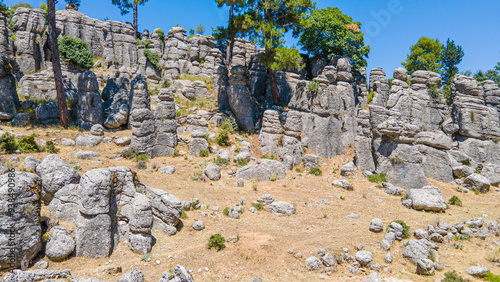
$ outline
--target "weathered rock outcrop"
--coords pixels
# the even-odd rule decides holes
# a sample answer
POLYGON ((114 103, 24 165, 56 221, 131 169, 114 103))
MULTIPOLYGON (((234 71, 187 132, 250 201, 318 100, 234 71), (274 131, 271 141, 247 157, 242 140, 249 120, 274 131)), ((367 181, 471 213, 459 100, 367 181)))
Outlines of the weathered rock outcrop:
MULTIPOLYGON (((15 75, 19 70, 19 65, 15 61, 4 56, 5 53, 0 53, 2 54, 0 68, 0 112, 12 114, 16 113, 17 107, 18 109, 20 105, 19 100, 16 89, 16 82, 15 75)), ((2 46, 0 40, 0 48, 2 46)), ((0 17, 0 23, 2 20, 0 17)), ((1 31, 1 25, 0 28, 1 31)))
POLYGON ((7 173, 0 175, 0 205, 2 209, 0 213, 0 264, 2 268, 18 268, 22 265, 27 266, 30 260, 34 258, 42 248, 41 238, 40 213, 40 195, 42 187, 42 179, 35 174, 17 171, 14 173, 7 173), (13 179, 13 183, 10 179, 13 179))

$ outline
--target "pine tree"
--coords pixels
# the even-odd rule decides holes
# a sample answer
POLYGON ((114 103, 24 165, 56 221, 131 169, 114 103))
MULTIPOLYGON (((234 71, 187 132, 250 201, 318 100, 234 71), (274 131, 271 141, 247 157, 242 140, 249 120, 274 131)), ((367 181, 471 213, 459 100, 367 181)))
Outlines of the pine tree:
POLYGON ((133 19, 134 35, 135 39, 137 39, 138 27, 138 7, 139 5, 143 5, 150 0, 132 0, 132 2, 129 1, 131 0, 112 0, 112 3, 117 6, 121 10, 121 14, 124 15, 129 13, 131 8, 133 9, 133 19))

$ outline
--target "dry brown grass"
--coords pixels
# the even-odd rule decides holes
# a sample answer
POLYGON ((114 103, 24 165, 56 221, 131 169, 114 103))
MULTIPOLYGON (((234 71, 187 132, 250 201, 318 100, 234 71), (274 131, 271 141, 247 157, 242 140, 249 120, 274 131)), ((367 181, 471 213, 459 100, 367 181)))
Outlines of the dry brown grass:
MULTIPOLYGON (((96 277, 106 281, 117 281, 122 275, 103 274, 103 269, 112 266, 122 266, 124 272, 139 268, 146 275, 146 281, 156 281, 171 267, 180 264, 193 271, 193 278, 197 281, 248 281, 258 276, 265 281, 318 281, 320 272, 305 271, 305 259, 314 254, 318 248, 325 248, 328 253, 336 253, 346 246, 354 257, 356 245, 362 244, 374 254, 374 263, 384 264, 385 252, 378 246, 384 235, 367 231, 372 218, 379 217, 387 224, 396 219, 403 219, 410 227, 411 234, 417 227, 426 229, 428 224, 438 220, 454 223, 488 214, 486 221, 500 218, 500 192, 477 195, 473 193, 461 194, 451 185, 429 180, 430 184, 440 187, 446 200, 455 194, 463 201, 463 207, 451 206, 446 213, 432 213, 409 210, 402 206, 399 197, 390 196, 357 172, 354 180, 354 191, 344 191, 331 185, 332 180, 340 178, 340 167, 353 159, 353 148, 347 148, 347 154, 326 160, 320 166, 324 176, 317 177, 289 170, 285 179, 273 182, 259 182, 257 191, 253 191, 251 181, 245 181, 245 186, 240 188, 234 186, 236 179, 228 177, 228 169, 237 169, 233 164, 223 169, 223 176, 219 182, 192 181, 189 177, 193 172, 195 165, 214 158, 194 158, 191 163, 183 157, 171 158, 157 158, 149 161, 148 168, 154 160, 160 165, 172 165, 183 164, 187 166, 176 166, 177 173, 167 176, 157 172, 137 171, 141 181, 149 186, 166 190, 184 201, 197 196, 202 204, 209 205, 209 210, 187 211, 188 219, 184 220, 184 227, 177 235, 169 237, 156 229, 152 232, 158 243, 153 247, 151 262, 140 261, 140 255, 132 253, 124 243, 120 243, 110 258, 94 259, 75 257, 61 263, 51 263, 50 269, 69 269, 80 278, 96 277), (248 211, 252 201, 266 193, 271 193, 276 199, 295 204, 297 213, 290 217, 276 217, 263 210, 256 215, 248 211), (219 252, 206 249, 209 236, 218 232, 225 237, 240 235, 239 243, 226 243, 226 248, 219 252), (222 215, 222 209, 236 204, 241 196, 246 199, 245 211, 239 220, 222 215), (190 228, 195 218, 204 221, 206 228, 198 233, 190 228), (214 216, 202 217, 199 212, 211 210, 215 205, 221 208, 214 216), (288 248, 303 254, 303 258, 297 259, 287 252, 288 248), (318 206, 314 202, 327 198, 331 204, 318 206), (359 219, 348 219, 344 217, 354 212, 359 215, 359 219), (316 208, 302 206, 304 202, 316 205, 316 208), (341 194, 345 195, 345 200, 337 199, 341 194), (208 272, 198 270, 208 266, 208 272), (338 173, 332 174, 334 168, 338 169, 338 173)), ((463 250, 454 249, 454 241, 441 244, 439 252, 442 260, 451 267, 437 273, 436 277, 443 278, 446 271, 454 270, 463 271, 477 263, 490 267, 494 273, 500 272, 487 259, 487 253, 491 252, 486 245, 492 242, 474 239, 459 242, 464 245, 463 250)), ((58 155, 68 162, 73 161, 82 167, 81 174, 90 169, 117 166, 135 167, 135 162, 127 160, 116 161, 106 157, 123 149, 113 143, 100 145, 90 149, 102 154, 97 160, 77 160, 72 153, 89 148, 56 146, 62 149, 58 155)), ((381 277, 392 277, 413 281, 434 281, 434 277, 422 277, 415 274, 416 266, 409 262, 405 265, 400 264, 403 249, 399 248, 400 242, 396 242, 391 251, 395 260, 391 265, 392 273, 380 272, 381 277)), ((75 139, 81 132, 56 128, 38 129, 14 129, 15 133, 38 134, 47 141, 54 137, 58 143, 62 137, 75 139), (45 137, 46 130, 52 133, 45 137)), ((347 269, 347 264, 343 264, 328 278, 333 281, 361 281, 372 271, 366 270, 360 275, 353 275, 347 269)), ((252 149, 258 156, 258 135, 248 136, 252 149)), ((120 137, 130 135, 130 130, 105 134, 120 137)), ((47 153, 31 154, 41 160, 47 153)), ((11 156, 3 156, 3 164, 11 156)), ((11 127, 3 126, 3 130, 10 131, 11 127)), ((231 138, 235 145, 234 134, 231 138)), ((21 161, 26 155, 20 155, 21 161)))

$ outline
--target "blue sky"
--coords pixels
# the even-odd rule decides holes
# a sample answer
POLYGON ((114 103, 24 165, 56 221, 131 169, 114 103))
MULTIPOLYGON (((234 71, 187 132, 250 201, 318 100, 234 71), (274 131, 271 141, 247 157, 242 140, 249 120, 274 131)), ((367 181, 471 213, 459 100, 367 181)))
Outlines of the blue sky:
MULTIPOLYGON (((437 38, 444 44, 449 37, 464 48, 465 56, 459 67, 461 71, 469 69, 473 71, 490 69, 500 61, 500 1, 496 0, 369 0, 316 0, 319 8, 330 6, 338 6, 345 14, 362 23, 362 30, 365 34, 366 41, 371 47, 368 69, 383 67, 389 77, 393 77, 391 72, 405 61, 410 47, 422 36, 437 38)), ((140 30, 147 29, 151 31, 155 28, 160 27, 166 31, 177 23, 188 30, 195 27, 201 22, 206 28, 206 33, 211 33, 210 27, 224 25, 227 20, 227 10, 218 8, 214 0, 150 0, 147 4, 139 8, 139 18, 140 30)), ((132 14, 121 16, 118 9, 111 4, 111 0, 82 0, 80 11, 94 18, 103 19, 107 17, 112 20, 127 21, 132 22, 132 14)), ((23 0, 36 8, 44 1, 40 0, 23 0)), ((5 4, 9 6, 19 2, 19 0, 4 0, 5 4)), ((295 40, 291 37, 286 39, 289 45, 295 44, 295 40)), ((64 4, 58 4, 58 8, 64 8, 64 4)))

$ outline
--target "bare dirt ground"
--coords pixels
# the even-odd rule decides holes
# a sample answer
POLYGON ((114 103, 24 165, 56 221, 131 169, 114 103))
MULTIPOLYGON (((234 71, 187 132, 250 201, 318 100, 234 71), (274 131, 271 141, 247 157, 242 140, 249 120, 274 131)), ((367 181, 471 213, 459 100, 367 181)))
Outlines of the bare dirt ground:
MULTIPOLYGON (((76 257, 57 263, 51 262, 49 269, 68 269, 79 278, 98 278, 104 281, 117 281, 123 274, 110 275, 103 273, 103 269, 121 265, 124 273, 137 268, 144 273, 147 281, 157 281, 163 273, 179 264, 190 270, 195 281, 249 281, 255 277, 261 277, 265 281, 313 281, 325 279, 335 281, 361 281, 373 271, 365 269, 358 275, 351 274, 347 269, 348 264, 337 265, 333 273, 323 274, 318 271, 307 271, 305 260, 321 248, 332 254, 340 253, 343 247, 348 248, 353 258, 359 243, 374 254, 374 262, 389 266, 392 272, 380 271, 381 278, 392 277, 409 281, 433 281, 437 278, 443 278, 445 272, 455 270, 466 276, 465 270, 477 263, 490 267, 493 273, 500 274, 500 269, 486 259, 492 252, 491 247, 500 248, 491 242, 500 238, 446 241, 439 246, 440 259, 447 266, 433 277, 423 277, 415 274, 416 266, 402 257, 401 242, 396 242, 391 250, 394 257, 392 265, 384 262, 385 251, 379 245, 385 232, 373 233, 368 230, 372 218, 381 218, 386 226, 395 219, 404 220, 410 227, 411 234, 417 228, 427 229, 429 224, 442 220, 452 224, 476 217, 484 217, 486 222, 500 219, 500 193, 493 189, 487 194, 459 193, 454 186, 427 179, 429 183, 440 188, 446 200, 456 195, 463 201, 463 207, 452 206, 444 213, 433 213, 410 210, 401 205, 401 198, 388 195, 375 184, 370 182, 358 171, 353 179, 354 191, 345 191, 331 185, 333 180, 343 178, 340 174, 340 167, 354 158, 353 148, 348 148, 345 155, 323 160, 319 168, 324 172, 322 176, 307 175, 302 167, 302 172, 288 171, 285 180, 257 183, 256 192, 250 181, 246 181, 244 187, 235 187, 236 179, 228 177, 228 169, 238 169, 234 165, 223 169, 221 181, 215 182, 194 181, 189 178, 195 170, 202 170, 204 163, 213 160, 214 154, 207 158, 173 157, 152 159, 147 163, 150 170, 155 161, 158 165, 175 165, 177 173, 167 176, 158 172, 135 169, 144 184, 170 192, 182 200, 188 200, 193 197, 199 198, 202 205, 208 205, 205 209, 187 211, 188 219, 183 219, 184 228, 171 238, 155 228, 153 232, 156 242, 151 253, 152 257, 150 262, 141 261, 141 255, 132 253, 124 243, 120 244, 109 259, 91 259, 76 257), (276 200, 294 204, 297 210, 295 215, 288 217, 277 217, 262 209, 257 215, 248 211, 252 201, 267 193, 272 194, 276 200), (208 237, 218 232, 225 237, 239 235, 239 241, 235 243, 226 242, 226 248, 219 252, 207 248, 208 237), (246 199, 245 211, 239 219, 230 218, 222 214, 224 207, 233 207, 241 197, 246 199), (194 231, 191 227, 195 219, 202 220, 206 227, 203 231, 194 231), (288 252, 289 248, 304 255, 298 259, 288 252), (359 214, 359 219, 349 219, 345 217, 353 213, 359 214), (323 199, 329 200, 329 205, 315 203, 323 199), (220 207, 220 211, 211 215, 212 207, 220 207), (457 242, 463 245, 462 251, 454 247, 457 242), (203 217, 200 212, 207 212, 209 217, 203 217), (305 207, 303 203, 311 204, 316 207, 305 207)), ((57 154, 69 163, 81 167, 80 174, 95 168, 119 166, 135 167, 136 163, 130 160, 115 160, 107 157, 118 154, 122 148, 113 143, 101 144, 92 148, 56 146, 62 150, 57 154), (102 156, 93 160, 77 160, 72 154, 81 150, 93 150, 102 156)), ((60 144, 60 138, 74 138, 83 133, 76 130, 62 130, 57 127, 26 129, 1 125, 3 130, 9 132, 40 135, 35 139, 54 140, 60 144)), ((258 156, 258 134, 245 138, 251 142, 253 152, 258 156)), ((132 132, 128 130, 112 133, 106 132, 105 136, 130 136, 132 132)), ((3 166, 9 164, 12 155, 0 155, 3 166)), ((48 153, 31 154, 41 161, 48 153)), ((25 155, 19 155, 22 165, 25 155)), ((42 215, 47 211, 43 207, 42 215)))

